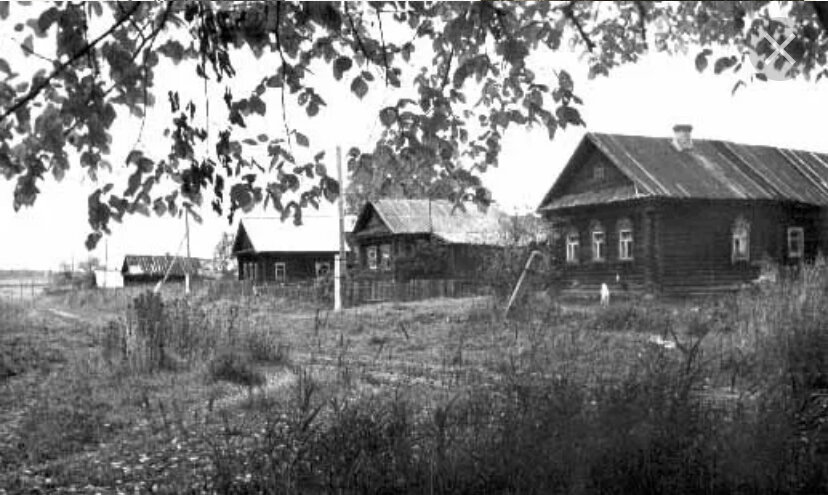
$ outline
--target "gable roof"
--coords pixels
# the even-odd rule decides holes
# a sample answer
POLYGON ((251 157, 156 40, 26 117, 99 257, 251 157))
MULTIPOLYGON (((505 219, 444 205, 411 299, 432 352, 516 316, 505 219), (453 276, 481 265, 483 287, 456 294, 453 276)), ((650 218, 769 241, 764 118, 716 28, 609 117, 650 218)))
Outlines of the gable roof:
MULTIPOLYGON (((339 251, 339 226, 337 217, 316 217, 308 216, 302 218, 302 225, 296 226, 290 218, 283 222, 280 217, 258 217, 244 218, 240 222, 233 248, 233 254, 239 254, 243 252, 301 252, 334 253, 339 251), (249 245, 244 245, 246 240, 249 245)), ((345 231, 348 232, 354 218, 345 217, 345 231)), ((346 242, 346 252, 348 247, 346 242)))
POLYGON ((183 276, 187 273, 194 274, 198 273, 201 267, 201 260, 194 258, 179 257, 167 255, 163 256, 145 255, 128 255, 124 256, 124 261, 120 272, 125 275, 157 275, 164 276, 169 268, 171 276, 183 276), (172 268, 169 267, 173 264, 172 268))
POLYGON ((673 146, 672 137, 651 137, 596 133, 587 133, 539 207, 540 212, 581 205, 606 203, 646 197, 715 199, 778 200, 828 206, 828 154, 756 145, 749 145, 717 140, 694 139, 692 150, 680 151, 673 146), (582 157, 590 149, 597 149, 633 183, 629 185, 577 194, 564 195, 561 190, 570 171, 580 165, 582 157))
POLYGON ((410 199, 383 199, 366 203, 362 209, 354 227, 354 235, 360 238, 375 232, 365 230, 373 212, 382 220, 390 234, 431 234, 447 243, 460 244, 500 245, 506 242, 508 216, 492 204, 483 212, 475 204, 466 204, 464 208, 456 207, 454 203, 444 200, 410 199))

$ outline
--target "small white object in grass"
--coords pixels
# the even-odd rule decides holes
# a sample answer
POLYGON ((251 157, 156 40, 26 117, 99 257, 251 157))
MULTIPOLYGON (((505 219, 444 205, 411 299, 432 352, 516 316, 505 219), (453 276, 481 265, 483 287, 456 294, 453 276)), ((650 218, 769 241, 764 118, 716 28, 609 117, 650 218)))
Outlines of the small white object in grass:
POLYGON ((666 349, 675 349, 677 344, 673 341, 663 339, 660 335, 653 335, 649 338, 649 342, 665 348, 666 349))
POLYGON ((608 287, 606 283, 602 283, 600 291, 600 301, 602 306, 608 306, 610 299, 610 292, 608 287))

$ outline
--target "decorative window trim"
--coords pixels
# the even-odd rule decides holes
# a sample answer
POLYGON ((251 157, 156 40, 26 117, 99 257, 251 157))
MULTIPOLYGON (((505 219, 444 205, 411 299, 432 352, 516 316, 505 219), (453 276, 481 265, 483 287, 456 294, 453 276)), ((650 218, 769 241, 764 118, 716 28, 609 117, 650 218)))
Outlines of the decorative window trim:
POLYGON ((599 222, 593 222, 593 223, 590 229, 590 237, 592 249, 591 258, 593 262, 602 262, 606 261, 606 250, 607 240, 606 231, 599 222))
POLYGON ((366 265, 369 270, 377 270, 379 265, 378 260, 378 248, 376 245, 366 246, 366 265))
POLYGON ((804 247, 805 241, 804 228, 799 226, 787 227, 787 250, 788 258, 795 259, 800 259, 804 257, 804 247), (792 241, 796 238, 798 238, 798 245, 794 247, 792 241))
POLYGON ((577 230, 571 229, 573 230, 568 231, 565 237, 566 251, 566 262, 569 264, 577 264, 579 261, 580 239, 580 235, 577 230))
POLYGON ((624 218, 617 223, 618 241, 618 259, 621 261, 634 261, 634 248, 635 244, 634 237, 634 232, 631 220, 624 218))
POLYGON ((390 244, 381 244, 379 247, 379 266, 381 270, 386 271, 391 270, 391 248, 392 248, 390 244))
POLYGON ((750 223, 743 217, 738 217, 734 222, 731 234, 731 256, 732 262, 750 261, 750 223))
POLYGON ((274 280, 277 282, 284 282, 287 280, 286 271, 286 262, 274 262, 274 280))

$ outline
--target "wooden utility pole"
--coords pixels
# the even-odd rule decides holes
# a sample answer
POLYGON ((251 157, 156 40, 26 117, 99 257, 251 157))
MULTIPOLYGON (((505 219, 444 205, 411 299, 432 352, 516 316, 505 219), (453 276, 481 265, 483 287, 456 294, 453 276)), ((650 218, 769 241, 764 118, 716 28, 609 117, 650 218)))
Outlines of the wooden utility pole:
POLYGON ((107 288, 108 270, 108 237, 105 241, 105 261, 103 273, 103 282, 104 288, 107 288))
POLYGON ((337 202, 338 210, 338 223, 339 253, 335 261, 334 286, 334 310, 339 312, 342 308, 342 280, 345 270, 345 246, 344 223, 344 190, 342 176, 342 166, 341 147, 337 145, 336 152, 337 178, 339 185, 339 193, 337 202))
POLYGON ((191 265, 190 258, 191 255, 190 250, 189 220, 189 209, 185 208, 185 234, 186 238, 187 260, 184 267, 185 275, 185 294, 190 294, 190 269, 191 265))

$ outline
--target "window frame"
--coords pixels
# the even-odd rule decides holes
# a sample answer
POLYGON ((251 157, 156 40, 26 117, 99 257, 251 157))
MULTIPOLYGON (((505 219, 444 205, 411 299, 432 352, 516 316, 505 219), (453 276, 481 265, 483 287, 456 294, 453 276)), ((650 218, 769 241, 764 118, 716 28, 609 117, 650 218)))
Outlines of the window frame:
POLYGON ((798 226, 791 226, 787 228, 787 257, 790 259, 800 259, 804 258, 805 244, 805 236, 804 227, 798 226), (798 250, 795 251, 791 249, 793 236, 794 232, 798 234, 798 242, 799 240, 798 250))
POLYGON ((274 262, 274 268, 273 266, 274 274, 274 282, 287 282, 286 262, 274 262), (282 273, 280 277, 279 273, 279 268, 281 268, 282 273))
POLYGON ((603 181, 606 177, 606 168, 604 164, 594 164, 593 171, 593 181, 603 181))
POLYGON ((380 244, 379 247, 378 259, 379 269, 383 271, 391 271, 392 248, 391 244, 380 244))
POLYGON ((378 258, 378 246, 374 245, 366 246, 366 267, 370 270, 374 271, 378 270, 379 265, 378 258))
POLYGON ((566 255, 565 259, 567 264, 577 264, 579 261, 580 239, 580 233, 576 230, 571 230, 565 235, 566 255))
POLYGON ((618 240, 619 252, 618 257, 620 261, 633 261, 634 259, 633 248, 634 244, 633 229, 628 227, 619 229, 618 234, 618 240), (625 239, 625 235, 629 237, 625 239))
POLYGON ((618 260, 625 262, 634 261, 634 250, 635 244, 633 224, 628 218, 623 218, 617 222, 616 229, 618 237, 618 260), (625 238, 625 234, 629 236, 626 240, 625 238))
POLYGON ((590 230, 591 249, 592 247, 591 258, 592 262, 599 263, 605 262, 607 259, 606 253, 607 241, 607 236, 606 231, 600 223, 594 222, 590 230), (600 241, 595 238, 600 234, 600 241))
POLYGON ((734 222, 731 232, 731 260, 733 263, 750 261, 750 223, 742 217, 738 217, 734 222))

